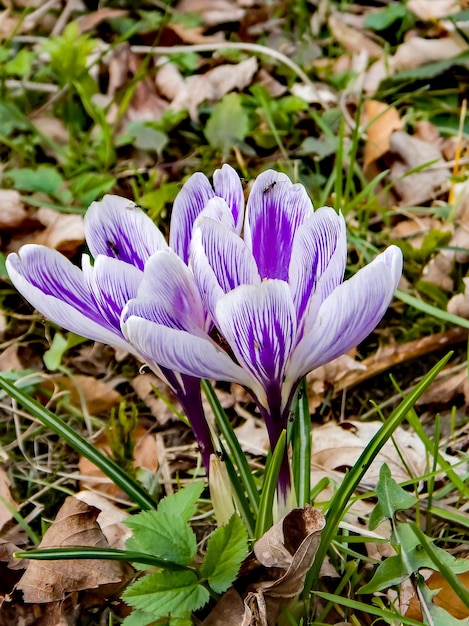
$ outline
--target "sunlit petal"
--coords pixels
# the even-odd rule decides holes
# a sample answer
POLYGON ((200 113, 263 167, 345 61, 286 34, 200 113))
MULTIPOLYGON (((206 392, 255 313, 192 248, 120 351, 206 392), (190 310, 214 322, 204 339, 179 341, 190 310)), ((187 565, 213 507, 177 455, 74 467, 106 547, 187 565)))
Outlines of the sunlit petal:
POLYGON ((6 262, 7 271, 14 286, 40 313, 50 320, 68 330, 90 339, 108 344, 112 346, 128 349, 128 345, 117 330, 104 318, 92 299, 87 288, 82 271, 55 250, 36 245, 26 245, 21 248, 20 253, 9 255, 6 262))
POLYGON ((135 266, 142 270, 147 259, 156 251, 168 247, 164 237, 152 221, 134 202, 116 195, 105 195, 102 201, 92 203, 87 212, 84 219, 86 240, 92 256, 104 255, 115 258, 135 266))
POLYGON ((290 263, 293 242, 296 231, 301 224, 312 215, 313 209, 312 204, 307 195, 304 186, 297 184, 293 185, 286 175, 272 170, 268 170, 257 177, 251 191, 247 205, 244 229, 244 237, 256 260, 261 278, 277 278, 288 281, 288 270, 290 263))
POLYGON ((244 198, 243 187, 239 176, 233 168, 229 164, 224 164, 221 169, 216 170, 213 177, 214 188, 216 195, 221 197, 225 200, 231 211, 234 220, 236 232, 239 234, 241 231, 244 215, 244 198))
POLYGON ((322 207, 314 212, 312 216, 299 227, 295 235, 289 272, 289 280, 299 320, 304 316, 313 293, 316 307, 343 281, 347 256, 347 249, 345 220, 342 215, 336 213, 331 207, 322 207))
POLYGON ((294 351, 289 365, 286 386, 290 385, 310 371, 336 358, 356 346, 372 332, 383 316, 391 301, 402 271, 402 253, 396 246, 392 246, 348 280, 337 287, 322 304, 309 332, 305 334, 294 351))

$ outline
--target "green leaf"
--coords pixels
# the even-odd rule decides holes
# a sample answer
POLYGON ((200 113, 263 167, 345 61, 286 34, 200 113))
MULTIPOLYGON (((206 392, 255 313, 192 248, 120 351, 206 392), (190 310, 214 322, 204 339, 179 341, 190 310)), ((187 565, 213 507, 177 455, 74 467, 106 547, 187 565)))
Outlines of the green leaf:
POLYGON ((4 67, 5 72, 10 75, 14 75, 22 77, 26 76, 30 71, 33 57, 32 53, 24 48, 20 50, 16 56, 5 64, 4 67))
MULTIPOLYGON (((400 553, 383 561, 378 567, 371 581, 360 589, 360 593, 373 593, 400 583, 422 568, 436 569, 433 561, 425 550, 409 524, 397 523, 395 533, 399 546, 400 553)), ((431 547, 440 560, 455 573, 461 573, 469 570, 469 562, 464 559, 456 559, 444 550, 435 546, 431 547)))
POLYGON ((370 515, 369 524, 370 530, 374 530, 380 523, 386 519, 392 519, 396 511, 410 508, 416 504, 418 500, 415 496, 407 492, 401 487, 397 483, 392 477, 389 467, 384 463, 380 469, 380 476, 376 488, 378 502, 370 515))
POLYGON ((207 579, 210 586, 216 593, 223 593, 232 583, 235 579, 241 564, 247 553, 247 533, 244 525, 241 519, 238 515, 234 514, 226 525, 219 528, 213 533, 209 540, 205 557, 200 572, 203 577, 207 579))
POLYGON ((169 139, 167 134, 152 127, 151 123, 141 122, 136 121, 134 122, 129 122, 126 127, 126 132, 133 137, 133 144, 139 149, 149 151, 151 150, 161 153, 168 143, 169 139))
POLYGON ((28 168, 16 169, 5 172, 5 177, 12 179, 16 188, 23 191, 32 192, 42 192, 56 197, 63 182, 62 178, 55 168, 47 165, 41 165, 35 170, 28 168))
POLYGON ((184 565, 192 562, 197 550, 196 537, 188 522, 195 511, 195 505, 203 489, 203 482, 194 482, 183 489, 162 499, 159 504, 158 510, 143 512, 126 520, 125 524, 133 530, 133 535, 127 542, 127 548, 150 554, 157 557, 166 559, 175 563, 184 565))
POLYGON ((407 12, 406 5, 398 3, 393 3, 388 5, 385 9, 374 12, 370 12, 366 15, 365 22, 365 27, 377 31, 385 30, 393 25, 396 21, 401 20, 406 16, 407 12))
POLYGON ((190 613, 204 606, 209 600, 208 590, 198 584, 197 574, 188 571, 175 573, 166 571, 152 574, 143 577, 127 589, 122 596, 127 603, 136 608, 152 614, 154 619, 163 618, 171 614, 171 617, 184 618, 188 617, 190 613))
POLYGON ((70 189, 74 197, 80 200, 81 205, 86 206, 112 189, 116 182, 115 176, 93 172, 84 172, 73 179, 70 183, 70 189))
POLYGON ((246 136, 249 130, 249 119, 247 111, 243 108, 240 96, 235 93, 229 93, 215 106, 205 128, 205 136, 210 145, 221 150, 223 156, 229 155, 233 146, 242 142, 246 136))
POLYGON ((467 617, 459 620, 454 617, 444 609, 433 602, 432 598, 438 593, 439 589, 431 590, 424 584, 420 584, 419 588, 422 594, 425 605, 427 610, 433 619, 434 626, 458 626, 465 625, 467 626, 468 622, 467 617))
POLYGON ((159 502, 158 510, 162 513, 180 518, 185 522, 188 522, 195 513, 196 508, 196 504, 205 486, 201 480, 190 484, 173 494, 167 496, 159 502))

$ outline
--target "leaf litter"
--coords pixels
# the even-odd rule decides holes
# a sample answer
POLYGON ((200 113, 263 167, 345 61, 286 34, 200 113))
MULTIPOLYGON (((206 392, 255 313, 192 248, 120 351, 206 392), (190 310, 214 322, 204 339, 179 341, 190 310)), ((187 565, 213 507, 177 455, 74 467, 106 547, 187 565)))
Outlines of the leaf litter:
MULTIPOLYGON (((179 3, 167 23, 143 11, 138 20, 132 7, 89 9, 58 3, 42 10, 39 2, 23 21, 15 9, 2 12, 0 28, 6 38, 30 34, 32 43, 16 41, 30 56, 22 61, 10 50, 6 90, 20 113, 2 111, 2 131, 19 149, 6 150, 6 166, 0 192, 1 255, 16 249, 27 240, 47 244, 76 259, 83 247, 82 197, 96 199, 108 190, 107 174, 118 192, 139 196, 153 217, 163 220, 175 194, 164 186, 217 158, 217 150, 226 149, 246 177, 263 164, 281 159, 280 143, 292 159, 304 139, 337 134, 333 115, 340 111, 350 121, 345 95, 356 90, 364 100, 360 122, 363 135, 356 174, 369 181, 388 170, 375 189, 386 215, 373 206, 368 239, 374 246, 386 237, 409 242, 414 252, 408 259, 407 286, 418 298, 467 319, 469 315, 467 288, 467 129, 458 136, 458 99, 437 90, 448 85, 449 92, 467 71, 467 19, 459 3, 448 1, 393 3, 384 7, 353 5, 332 12, 322 3, 297 21, 315 58, 309 59, 302 49, 302 36, 290 26, 293 36, 282 29, 289 15, 278 15, 265 3, 207 1, 179 3), (61 105, 59 80, 53 73, 34 73, 38 59, 48 67, 41 50, 42 38, 62 35, 70 19, 78 19, 79 33, 87 33, 100 47, 99 59, 83 54, 97 80, 82 110, 61 105), (223 51, 223 43, 256 41, 256 33, 264 32, 265 50, 284 51, 315 77, 309 84, 267 55, 243 55, 240 50, 223 51), (216 106, 221 116, 238 109, 245 126, 219 141, 222 125, 213 125, 216 106), (184 57, 147 50, 154 44, 168 47, 195 43, 215 47, 209 52, 190 52, 184 57), (110 45, 129 23, 132 19, 139 36, 116 46, 110 45), (422 76, 428 81, 429 97, 435 112, 418 99, 422 76), (270 111, 252 88, 262 84, 274 99, 270 111), (84 109, 92 113, 83 126, 77 130, 84 109), (138 137, 131 123, 146 123, 138 137), (358 70, 358 75, 347 85, 346 74, 358 70), (211 135, 201 132, 211 118, 211 135), (190 25, 194 10, 198 15, 197 25, 190 25), (39 169, 49 163, 55 172, 39 169), (429 244, 432 231, 440 234, 429 244), (79 179, 84 168, 89 178, 79 179), (38 149, 31 159, 31 145, 38 149), (182 118, 170 118, 178 110, 182 118), (143 54, 137 46, 148 45, 143 54)), ((398 364, 413 371, 403 384, 411 386, 431 355, 450 345, 461 346, 458 366, 447 369, 420 401, 434 421, 433 407, 442 408, 447 431, 457 428, 451 449, 467 452, 467 374, 463 365, 467 331, 419 316, 406 316, 407 332, 400 330, 402 306, 396 304, 373 343, 314 372, 308 379, 313 427, 313 486, 322 478, 338 483, 378 427, 378 422, 360 422, 363 408, 351 410, 347 399, 375 391, 376 377, 398 364)), ((149 395, 151 385, 120 353, 117 366, 111 348, 83 346, 64 353, 63 364, 74 372, 61 378, 72 406, 106 418, 123 394, 138 404, 147 419, 135 429, 134 463, 153 476, 164 470, 169 491, 195 466, 196 453, 189 434, 166 401, 149 395), (81 401, 72 389, 79 385, 81 401)), ((303 539, 303 553, 283 552, 281 527, 274 527, 280 552, 289 559, 280 578, 263 582, 264 570, 257 575, 247 603, 233 588, 225 594, 207 624, 226 622, 226 611, 239 617, 237 623, 275 623, 281 596, 291 600, 301 589, 301 581, 313 555, 319 527, 303 539)), ((35 607, 40 624, 75 623, 89 589, 124 579, 117 565, 96 574, 96 567, 69 572, 64 561, 52 564, 60 579, 57 588, 48 588, 54 573, 30 561, 22 584, 31 602, 46 602, 47 609, 35 607)), ((42 370, 42 355, 49 346, 50 335, 39 330, 39 320, 4 287, 1 371, 42 370), (27 349, 10 341, 26 335, 27 349)), ((401 428, 365 477, 361 489, 374 489, 381 461, 386 460, 396 481, 428 474, 428 454, 411 431, 401 428)), ((222 388, 223 403, 236 425, 242 446, 257 468, 267 450, 265 429, 243 390, 222 388)), ((62 516, 61 500, 43 501, 53 523, 42 540, 72 542, 85 530, 94 542, 103 543, 104 522, 93 508, 74 503, 80 513, 62 516)), ((14 460, 15 432, 2 452, 1 493, 13 506, 25 510, 25 488, 45 478, 36 472, 32 484, 27 479, 29 467, 14 460), (11 474, 17 464, 20 477, 11 474)), ((303 156, 314 196, 321 197, 334 148, 321 159, 316 152, 303 156)), ((433 573, 427 580, 431 588, 444 588, 433 600, 458 619, 467 618, 467 610, 456 602, 444 581, 433 573)), ((11 585, 2 591, 2 619, 31 619, 31 614, 11 585)), ((358 499, 346 521, 359 535, 374 504, 358 499)), ((121 508, 113 504, 108 508, 109 524, 116 520, 115 545, 122 545, 121 508)), ((107 508, 98 482, 90 483, 91 507, 107 508)), ((356 206, 348 217, 349 227, 360 237, 361 218, 356 206)), ((25 565, 11 558, 14 543, 6 542, 9 567, 10 574, 25 565)), ((16 523, 2 503, 5 538, 16 523)), ((413 619, 421 619, 422 594, 411 601, 413 619)), ((94 470, 73 459, 82 476, 92 477, 94 470)), ((379 558, 380 544, 368 543, 365 550, 379 558)), ((35 528, 43 508, 29 510, 35 528)), ((112 452, 109 443, 98 434, 93 440, 112 452)), ((41 438, 32 439, 31 449, 43 451, 41 438)), ((69 487, 77 491, 77 480, 70 471, 69 487)), ((50 386, 40 385, 39 396, 50 394, 50 386)), ((9 412, 2 408, 2 422, 9 423, 9 412)), ((159 394, 168 398, 168 390, 159 386, 159 394)), ((323 489, 317 500, 333 494, 323 489)), ((323 203, 335 203, 331 193, 323 203)), ((460 458, 446 457, 450 465, 460 458)))

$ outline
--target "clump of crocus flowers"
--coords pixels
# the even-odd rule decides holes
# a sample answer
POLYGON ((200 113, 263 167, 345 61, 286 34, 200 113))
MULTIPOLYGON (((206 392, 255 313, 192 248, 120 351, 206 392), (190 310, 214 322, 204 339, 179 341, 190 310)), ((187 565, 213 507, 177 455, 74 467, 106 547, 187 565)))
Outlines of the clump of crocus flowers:
MULTIPOLYGON (((213 187, 205 176, 197 172, 186 182, 175 201, 171 218, 169 244, 144 212, 132 202, 117 196, 107 196, 91 205, 85 217, 86 241, 93 259, 84 254, 81 270, 56 251, 39 245, 27 245, 7 258, 7 270, 15 287, 42 314, 60 326, 88 338, 125 349, 144 362, 172 388, 188 418, 200 447, 207 472, 213 446, 201 403, 200 378, 236 382, 250 391, 265 421, 273 450, 286 424, 299 383, 308 372, 341 355, 361 342, 378 324, 389 305, 402 273, 402 253, 392 245, 349 279, 344 281, 347 253, 345 217, 328 206, 314 210, 303 185, 293 184, 286 175, 268 169, 253 182, 245 211, 242 184, 234 169, 225 164, 213 177, 213 187), (223 348, 213 337, 223 337, 223 348)), ((287 497, 291 485, 287 454, 279 475, 278 494, 287 497)))

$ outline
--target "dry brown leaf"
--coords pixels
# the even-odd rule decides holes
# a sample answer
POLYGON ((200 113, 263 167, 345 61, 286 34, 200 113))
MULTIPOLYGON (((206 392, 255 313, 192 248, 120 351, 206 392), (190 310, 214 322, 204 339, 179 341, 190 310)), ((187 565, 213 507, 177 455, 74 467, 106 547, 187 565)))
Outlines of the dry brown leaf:
POLYGON ((11 494, 10 489, 10 482, 6 473, 2 467, 0 467, 0 531, 6 523, 13 519, 13 516, 6 504, 10 505, 11 508, 15 510, 18 508, 16 503, 11 494))
POLYGON ((97 508, 100 512, 96 520, 110 547, 116 549, 125 549, 126 540, 133 534, 130 528, 124 525, 122 522, 130 516, 122 509, 116 506, 107 498, 95 491, 80 491, 75 497, 89 506, 97 508))
POLYGON ((235 428, 234 431, 236 437, 240 444, 243 451, 255 455, 266 456, 270 448, 267 430, 264 421, 254 417, 252 417, 245 420, 240 426, 235 428))
POLYGON ((57 382, 60 387, 66 389, 70 395, 70 400, 73 405, 80 408, 82 401, 84 401, 88 412, 93 415, 97 415, 109 412, 121 399, 121 394, 112 387, 109 383, 91 376, 76 374, 73 378, 65 377, 60 378, 57 382))
POLYGON ((133 388, 139 397, 145 404, 149 408, 152 415, 160 426, 164 426, 177 419, 174 413, 163 400, 155 394, 155 388, 166 398, 173 404, 177 404, 177 400, 170 388, 152 373, 143 373, 135 377, 131 382, 133 388))
POLYGON ((379 158, 389 150, 390 138, 393 131, 401 130, 402 124, 397 109, 386 104, 375 100, 367 100, 365 103, 365 115, 367 122, 367 136, 364 153, 364 169, 367 170, 370 164, 379 158))
POLYGON ((291 511, 254 544, 254 555, 249 555, 243 563, 237 585, 237 592, 233 589, 224 594, 209 616, 202 622, 203 626, 274 626, 281 611, 302 591, 306 575, 312 563, 318 547, 321 532, 326 520, 319 511, 307 504, 304 509, 295 509, 291 511))
POLYGON ((401 71, 416 68, 426 64, 451 58, 459 54, 467 49, 467 44, 461 36, 457 33, 453 33, 449 36, 444 38, 431 39, 427 39, 415 36, 402 43, 398 48, 395 54, 390 61, 394 71, 401 71))
POLYGON ((435 20, 449 15, 460 10, 461 8, 460 3, 455 0, 433 0, 429 3, 428 0, 408 0, 406 5, 407 9, 416 15, 421 20, 431 22, 435 20))
POLYGON ((205 25, 211 27, 226 23, 233 23, 241 21, 245 14, 245 10, 238 5, 235 1, 229 0, 180 0, 177 4, 177 10, 183 12, 196 13, 202 20, 205 25))
MULTIPOLYGON (((33 121, 35 126, 39 132, 61 145, 65 145, 69 139, 69 132, 60 118, 45 115, 41 116, 36 116, 33 121)), ((48 149, 46 144, 43 149, 48 149)), ((56 153, 51 150, 51 155, 56 153)))
POLYGON ((431 143, 425 142, 415 138, 402 131, 397 131, 391 134, 390 143, 390 152, 396 160, 391 165, 389 179, 394 182, 393 188, 400 198, 400 206, 418 205, 432 199, 445 188, 449 185, 449 170, 441 157, 441 153, 438 147, 431 143), (441 167, 425 168, 419 172, 407 174, 411 170, 422 166, 430 162, 441 167))
POLYGON ((349 52, 356 53, 366 50, 370 58, 379 58, 383 53, 382 48, 376 43, 367 37, 354 27, 347 25, 342 15, 336 13, 332 13, 328 21, 329 27, 334 38, 349 52))
MULTIPOLYGON (((82 559, 84 560, 69 560, 31 561, 17 586, 23 593, 24 601, 28 603, 45 603, 63 600, 69 592, 92 589, 105 585, 122 583, 124 576, 124 568, 120 562, 103 560, 82 559)), ((76 547, 80 546, 99 547, 108 547, 107 542, 96 521, 99 510, 72 497, 68 497, 57 514, 57 518, 45 533, 39 548, 54 547, 76 547)))
MULTIPOLYGON (((155 436, 148 432, 146 428, 139 424, 133 431, 132 436, 135 442, 134 455, 134 466, 144 468, 154 474, 158 468, 158 459, 156 441, 155 436)), ((85 457, 80 457, 78 464, 79 471, 81 476, 80 484, 81 488, 89 488, 116 497, 124 497, 119 488, 98 468, 85 457)), ((94 443, 97 449, 109 455, 111 451, 106 435, 104 434, 98 439, 94 443)))
POLYGON ((190 28, 181 23, 168 23, 167 28, 175 33, 180 38, 182 42, 188 44, 211 43, 218 43, 224 40, 223 36, 221 34, 211 35, 204 35, 204 28, 198 27, 190 28))
POLYGON ((242 90, 251 84, 252 79, 257 70, 257 61, 255 57, 251 57, 237 64, 225 64, 214 68, 203 74, 190 76, 181 83, 178 70, 174 67, 167 67, 171 64, 165 64, 158 73, 156 77, 156 83, 159 91, 171 100, 171 108, 177 111, 187 109, 192 119, 197 121, 198 109, 199 105, 206 100, 213 102, 217 102, 226 94, 236 89, 242 90))
POLYGON ((84 224, 83 217, 79 215, 62 214, 47 208, 40 208, 36 214, 36 218, 46 227, 43 231, 36 233, 33 239, 35 244, 41 244, 53 248, 62 252, 71 254, 76 252, 79 246, 83 244, 85 240, 84 224))
POLYGON ((19 347, 18 343, 16 343, 11 345, 0 353, 0 371, 20 371, 25 368, 18 355, 18 351, 19 347))
POLYGON ((465 287, 465 292, 456 295, 452 297, 449 301, 447 305, 447 311, 452 314, 457 315, 466 319, 469 319, 469 278, 465 277, 463 280, 465 287))
POLYGON ((354 374, 362 373, 366 370, 366 366, 352 357, 356 352, 356 348, 341 356, 309 373, 306 378, 308 393, 308 404, 310 413, 314 413, 323 402, 326 394, 331 387, 335 387, 341 380, 354 374))
POLYGON ((76 21, 79 27, 79 32, 83 33, 93 29, 104 21, 126 16, 129 12, 126 10, 107 7, 103 7, 92 12, 81 16, 76 21))
POLYGON ((27 219, 28 214, 21 199, 19 192, 15 190, 0 189, 0 228, 5 229, 11 229, 19 227, 27 219))
MULTIPOLYGON (((339 470, 343 472, 354 465, 366 446, 381 427, 382 422, 362 422, 350 420, 339 424, 333 422, 314 428, 312 439, 312 450, 311 461, 312 467, 324 470, 339 470)), ((393 438, 397 445, 390 441, 385 444, 369 468, 362 483, 372 488, 376 485, 379 478, 380 467, 385 463, 389 466, 392 476, 398 483, 409 479, 409 472, 415 477, 424 475, 427 469, 426 463, 427 459, 425 446, 416 434, 399 427, 394 433, 393 438)))
MULTIPOLYGON (((469 616, 469 609, 451 587, 443 575, 438 572, 433 572, 425 582, 428 587, 433 590, 440 590, 432 599, 433 603, 442 608, 455 618, 459 620, 466 620, 469 616)), ((406 613, 406 617, 420 621, 422 620, 422 614, 419 600, 415 594, 410 603, 409 608, 406 613)), ((469 591, 469 571, 461 574, 457 574, 457 577, 464 587, 469 591)))

